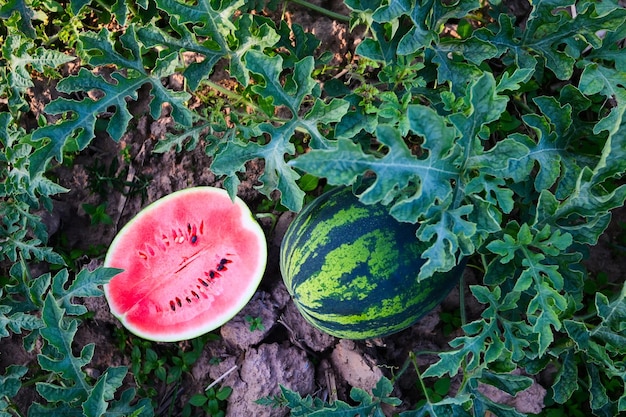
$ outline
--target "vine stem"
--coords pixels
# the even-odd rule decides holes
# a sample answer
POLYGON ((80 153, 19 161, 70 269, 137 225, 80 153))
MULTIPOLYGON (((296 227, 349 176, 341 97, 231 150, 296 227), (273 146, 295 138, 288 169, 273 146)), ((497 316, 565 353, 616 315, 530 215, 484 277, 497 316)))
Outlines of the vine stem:
POLYGON ((426 399, 427 403, 432 404, 432 402, 429 396, 427 388, 423 380, 422 375, 419 369, 419 367, 416 361, 416 356, 414 352, 410 352, 409 355, 410 355, 410 359, 416 372, 418 381, 426 399))
POLYGON ((461 325, 464 326, 467 324, 467 320, 465 300, 465 295, 464 291, 465 285, 465 279, 463 274, 462 273, 459 285, 459 295, 460 313, 461 325))
POLYGON ((15 416, 20 417, 24 417, 24 415, 18 410, 17 406, 12 400, 12 399, 5 395, 4 394, 4 399, 8 405, 7 409, 9 413, 10 413, 15 416))
POLYGON ((303 6, 327 16, 338 21, 349 22, 350 20, 349 16, 346 16, 342 14, 331 11, 327 9, 311 3, 305 0, 288 0, 291 2, 303 6))

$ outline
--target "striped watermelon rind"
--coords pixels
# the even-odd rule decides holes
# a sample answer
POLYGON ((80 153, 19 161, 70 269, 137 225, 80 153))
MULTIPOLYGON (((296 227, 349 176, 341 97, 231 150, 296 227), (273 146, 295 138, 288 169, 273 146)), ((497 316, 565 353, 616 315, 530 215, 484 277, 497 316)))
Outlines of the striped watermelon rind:
POLYGON ((448 273, 438 273, 425 280, 418 281, 417 276, 425 260, 420 257, 426 246, 414 236, 418 225, 397 222, 382 204, 366 205, 360 202, 349 187, 338 187, 327 192, 316 199, 297 215, 285 234, 280 250, 280 267, 284 282, 296 306, 305 319, 318 329, 337 337, 349 339, 364 339, 386 336, 408 328, 439 304, 459 281, 465 266, 464 261, 448 273))

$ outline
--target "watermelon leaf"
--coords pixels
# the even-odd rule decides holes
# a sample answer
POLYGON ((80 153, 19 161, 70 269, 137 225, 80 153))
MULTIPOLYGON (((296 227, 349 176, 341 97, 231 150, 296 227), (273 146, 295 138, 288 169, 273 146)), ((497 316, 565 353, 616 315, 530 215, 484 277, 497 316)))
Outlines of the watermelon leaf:
POLYGON ((560 314, 567 310, 568 304, 567 298, 562 294, 564 287, 563 277, 559 270, 559 265, 552 264, 551 257, 560 252, 564 252, 572 245, 572 237, 559 231, 552 232, 548 226, 539 231, 533 231, 525 224, 518 228, 517 225, 510 225, 506 228, 513 233, 517 230, 516 236, 505 234, 503 240, 494 240, 487 245, 487 249, 500 256, 500 263, 505 264, 514 260, 519 272, 513 291, 520 292, 528 292, 532 295, 526 312, 533 331, 537 334, 540 354, 544 354, 553 340, 553 333, 551 326, 557 331, 561 328, 560 314))
POLYGON ((497 360, 501 360, 511 354, 505 348, 504 344, 500 338, 497 328, 497 321, 492 319, 481 319, 465 325, 463 329, 466 335, 458 337, 453 340, 449 343, 453 350, 440 353, 438 361, 432 365, 423 373, 422 377, 440 377, 447 373, 451 376, 455 376, 464 361, 467 361, 467 365, 473 369, 484 366, 497 360))
POLYGON ((109 406, 107 411, 107 415, 112 417, 122 415, 130 417, 151 417, 154 415, 151 403, 149 398, 142 398, 137 401, 135 389, 129 388, 122 392, 119 400, 114 400, 109 402, 109 406))
POLYGON ((269 21, 247 14, 243 15, 234 23, 228 19, 244 2, 240 0, 222 3, 220 8, 216 9, 207 1, 193 7, 171 0, 162 0, 157 2, 158 7, 170 15, 169 28, 158 28, 154 26, 144 26, 138 30, 138 37, 146 47, 158 49, 160 56, 176 55, 176 66, 183 69, 182 73, 186 78, 189 87, 193 92, 210 75, 216 63, 223 59, 228 59, 230 64, 230 72, 244 87, 249 81, 249 71, 244 62, 244 56, 250 50, 272 47, 280 38, 269 21), (204 60, 197 60, 187 65, 178 51, 199 54, 204 60), (175 30, 175 35, 171 34, 171 29, 175 30))
POLYGON ((79 101, 65 98, 58 98, 46 106, 46 113, 71 116, 59 122, 45 126, 35 131, 32 137, 34 141, 41 141, 45 138, 50 140, 35 151, 31 157, 30 172, 32 176, 44 171, 51 159, 62 162, 64 148, 73 142, 78 150, 84 149, 91 141, 95 135, 95 123, 98 115, 107 112, 110 107, 116 108, 107 124, 107 131, 114 140, 119 140, 127 128, 132 116, 127 108, 127 99, 137 100, 137 90, 145 84, 150 84, 152 99, 150 105, 151 115, 156 118, 160 116, 162 108, 165 104, 172 107, 172 115, 177 122, 186 126, 191 125, 192 119, 191 113, 184 103, 190 96, 184 92, 175 92, 164 87, 159 77, 165 74, 152 75, 145 70, 134 25, 120 37, 124 53, 115 50, 111 32, 104 28, 97 34, 87 33, 80 38, 85 51, 89 52, 89 63, 93 65, 106 65, 111 64, 130 70, 127 75, 117 72, 112 73, 110 81, 82 67, 77 76, 66 77, 57 88, 66 93, 97 91, 101 98, 95 99, 87 97, 79 101))
MULTIPOLYGON (((52 295, 48 295, 45 299, 42 311, 42 317, 45 327, 39 331, 51 348, 45 353, 38 354, 38 360, 42 369, 57 373, 66 380, 74 382, 70 386, 62 388, 69 390, 75 395, 84 396, 89 390, 89 385, 82 367, 89 363, 93 355, 95 344, 85 345, 78 356, 75 356, 72 349, 73 340, 76 333, 78 324, 77 320, 64 320, 64 311, 57 303, 52 295)), ((45 399, 46 390, 39 391, 45 399)))
POLYGON ((112 277, 121 271, 119 269, 107 268, 99 268, 93 271, 89 271, 85 269, 81 270, 72 281, 70 285, 66 287, 69 276, 65 268, 53 277, 51 289, 54 295, 67 315, 80 315, 87 312, 86 307, 82 304, 77 304, 73 302, 73 297, 98 297, 104 295, 101 286, 109 282, 112 277))
POLYGON ((22 254, 25 259, 35 259, 49 262, 53 264, 64 265, 65 263, 61 256, 48 247, 42 247, 43 242, 39 239, 27 239, 26 236, 28 232, 26 229, 12 231, 14 232, 11 238, 7 240, 7 245, 3 247, 3 254, 10 260, 14 262, 18 259, 18 253, 22 254))
POLYGON ((246 85, 248 80, 247 73, 242 69, 246 68, 241 61, 241 54, 232 54, 225 38, 235 31, 235 25, 227 19, 233 15, 236 10, 244 4, 244 0, 238 0, 220 3, 224 8, 214 9, 211 2, 207 0, 202 0, 192 6, 173 0, 158 0, 157 4, 159 8, 172 16, 173 27, 184 37, 186 45, 182 46, 189 46, 191 51, 195 50, 206 57, 205 61, 199 64, 192 64, 187 71, 188 79, 193 91, 198 86, 201 78, 209 75, 215 63, 224 56, 229 55, 231 72, 242 84, 246 85), (195 40, 195 36, 206 38, 210 41, 200 42, 195 40), (193 35, 186 28, 187 23, 193 26, 193 35), (198 51, 198 44, 204 44, 198 51))
POLYGON ((77 275, 70 285, 66 286, 68 279, 68 273, 65 269, 59 272, 52 280, 50 289, 43 299, 42 316, 39 332, 45 342, 37 358, 41 368, 55 374, 58 381, 36 382, 37 392, 46 400, 47 406, 35 402, 29 410, 36 415, 76 415, 113 415, 123 409, 125 414, 136 413, 136 415, 151 416, 151 408, 144 399, 131 406, 134 401, 134 391, 128 390, 123 393, 119 400, 113 401, 117 391, 122 385, 128 371, 126 367, 110 367, 92 384, 83 368, 91 362, 96 346, 92 343, 82 347, 77 356, 75 352, 75 338, 80 322, 78 315, 86 312, 85 305, 72 303, 73 297, 86 297, 101 296, 102 290, 98 287, 106 282, 119 271, 109 268, 100 268, 92 272, 84 270, 77 275))
POLYGON ((386 414, 383 413, 382 404, 399 405, 401 400, 390 396, 393 386, 387 378, 382 377, 377 383, 372 392, 373 396, 359 388, 352 388, 350 392, 350 398, 356 405, 351 405, 341 400, 337 400, 330 404, 319 399, 308 396, 304 398, 297 393, 281 385, 280 387, 281 391, 277 397, 266 397, 256 401, 261 404, 276 406, 277 405, 290 407, 292 416, 338 417, 371 416, 382 417, 386 414))
POLYGON ((20 31, 29 38, 34 39, 37 35, 32 21, 35 14, 33 9, 23 0, 9 0, 0 7, 0 19, 10 19, 15 13, 19 16, 17 20, 17 26, 20 31))
POLYGON ((40 319, 34 315, 21 312, 16 312, 11 314, 11 308, 7 306, 0 306, 0 338, 7 337, 10 335, 8 329, 12 331, 15 334, 20 334, 23 330, 32 331, 41 328, 43 325, 40 319))
POLYGON ((538 52, 544 57, 546 66, 552 70, 559 79, 568 79, 572 76, 575 59, 579 57, 585 48, 589 46, 597 48, 603 44, 597 33, 600 27, 618 28, 625 22, 626 16, 623 10, 615 8, 608 12, 601 15, 595 14, 590 5, 584 5, 574 19, 569 18, 563 11, 555 15, 552 2, 541 2, 533 10, 529 19, 529 25, 524 33, 522 43, 538 52), (562 53, 557 46, 566 43, 569 47, 562 53))
POLYGON ((83 412, 86 417, 97 417, 103 415, 107 408, 107 404, 104 398, 104 394, 105 384, 106 378, 100 377, 94 386, 89 394, 88 398, 83 402, 82 406, 83 412))
POLYGON ((252 90, 264 98, 272 99, 274 106, 285 106, 290 110, 292 117, 297 115, 301 104, 306 96, 312 93, 313 89, 316 85, 315 81, 310 76, 313 69, 314 60, 311 56, 298 62, 294 68, 294 72, 289 87, 283 86, 280 82, 280 76, 283 70, 283 59, 278 55, 274 57, 269 57, 256 51, 251 51, 247 57, 247 64, 251 71, 262 76, 264 83, 261 85, 256 85, 252 86, 252 90))
MULTIPOLYGON (((294 210, 301 209, 304 193, 298 186, 296 182, 301 176, 286 164, 284 155, 291 155, 295 153, 295 147, 289 140, 294 133, 295 129, 292 123, 276 128, 269 124, 261 125, 259 129, 272 137, 271 141, 266 145, 261 145, 255 142, 232 141, 227 144, 223 151, 217 154, 211 166, 212 171, 219 175, 226 175, 236 181, 236 172, 245 170, 245 163, 256 158, 263 158, 265 162, 264 174, 258 179, 262 182, 261 191, 268 195, 275 189, 281 190, 281 202, 284 206, 294 210)), ((236 187, 231 190, 236 192, 236 187)))
POLYGON ((334 148, 334 144, 326 139, 319 129, 319 123, 330 123, 338 120, 347 111, 348 103, 336 99, 326 103, 316 97, 317 83, 311 78, 314 62, 313 58, 309 57, 295 63, 292 73, 282 85, 280 76, 284 69, 282 56, 269 57, 255 50, 251 50, 246 55, 246 63, 251 72, 259 75, 263 82, 250 88, 263 99, 268 99, 273 106, 282 106, 290 112, 289 118, 277 125, 270 123, 260 123, 255 134, 264 136, 270 139, 268 144, 241 140, 230 141, 216 156, 210 167, 217 175, 225 175, 232 180, 231 192, 235 191, 237 183, 236 173, 245 169, 246 162, 261 157, 265 162, 264 172, 258 180, 263 184, 258 188, 268 197, 275 189, 281 191, 281 203, 290 210, 300 211, 305 193, 296 184, 301 175, 286 163, 286 156, 295 154, 296 150, 292 140, 297 129, 302 130, 311 135, 311 145, 320 148, 334 148), (313 99, 313 108, 301 117, 299 109, 305 99, 313 99))
POLYGON ((500 404, 483 395, 479 393, 475 393, 476 397, 473 402, 473 410, 476 415, 484 415, 488 411, 498 416, 507 417, 524 417, 527 415, 521 413, 511 406, 500 404))
POLYGON ((505 374, 500 374, 487 371, 481 375, 480 381, 495 387, 513 396, 525 390, 531 386, 533 382, 532 378, 523 375, 505 374))
MULTIPOLYGON (((622 372, 620 368, 619 361, 626 351, 626 328, 623 324, 626 317, 626 284, 614 301, 599 293, 596 296, 595 305, 598 316, 601 320, 600 324, 590 330, 584 322, 573 320, 564 320, 564 328, 575 343, 573 350, 563 353, 571 358, 575 354, 582 356, 583 363, 587 363, 586 370, 591 383, 592 397, 591 405, 595 412, 607 412, 615 414, 626 410, 626 403, 623 396, 617 401, 609 400, 600 378, 601 373, 611 377, 621 378, 622 372)), ((559 393, 558 399, 567 400, 575 387, 566 386, 564 377, 561 377, 554 391, 559 393)), ((577 371, 570 365, 561 372, 575 373, 577 371)))
POLYGON ((5 400, 15 397, 23 385, 21 380, 28 371, 28 368, 24 366, 12 364, 12 365, 7 366, 3 375, 0 375, 0 415, 10 416, 9 409, 9 403, 5 400))
POLYGON ((7 74, 7 87, 10 92, 11 103, 16 107, 21 107, 25 102, 23 97, 26 93, 27 89, 33 87, 31 68, 43 74, 47 69, 56 68, 75 59, 76 58, 58 51, 51 50, 40 47, 35 48, 35 43, 31 40, 18 35, 9 35, 4 42, 2 46, 2 56, 6 61, 6 65, 9 70, 7 74))
POLYGON ((175 14, 170 17, 170 24, 176 31, 177 37, 155 26, 140 27, 137 31, 138 39, 148 48, 160 48, 159 57, 166 57, 170 56, 176 58, 175 67, 183 67, 182 59, 178 55, 178 51, 187 51, 199 54, 205 59, 197 63, 193 63, 186 67, 183 72, 192 91, 197 88, 203 77, 207 76, 212 70, 215 64, 226 55, 227 51, 223 50, 217 49, 210 44, 205 45, 197 39, 196 35, 188 29, 185 25, 178 23, 178 18, 175 14))
POLYGON ((180 129, 180 133, 168 133, 164 139, 159 140, 153 149, 153 153, 164 153, 172 149, 174 149, 177 153, 183 150, 190 151, 195 149, 208 126, 204 123, 200 123, 192 127, 184 130, 182 126, 178 125, 176 129, 180 129))
POLYGON ((553 398, 557 403, 562 404, 566 402, 574 393, 579 388, 578 375, 578 371, 574 357, 574 349, 569 349, 561 355, 561 367, 556 375, 554 384, 552 388, 554 393, 553 398))

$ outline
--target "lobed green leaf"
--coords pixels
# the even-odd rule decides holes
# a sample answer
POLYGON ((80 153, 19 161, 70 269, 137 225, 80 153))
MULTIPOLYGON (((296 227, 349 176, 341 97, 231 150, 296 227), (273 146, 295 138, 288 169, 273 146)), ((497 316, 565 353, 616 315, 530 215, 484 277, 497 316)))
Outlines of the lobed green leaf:
POLYGON ((234 182, 231 186, 231 193, 235 191, 237 182, 236 173, 244 169, 246 162, 260 157, 265 161, 264 171, 259 180, 262 184, 259 188, 268 197, 275 189, 281 192, 281 204, 291 210, 299 211, 305 194, 296 183, 300 176, 285 160, 286 156, 296 154, 295 146, 291 141, 297 129, 302 129, 311 135, 311 145, 321 148, 335 148, 319 130, 319 123, 330 123, 340 118, 347 109, 347 103, 336 99, 326 103, 315 97, 316 83, 311 76, 314 63, 313 58, 309 57, 295 63, 292 73, 282 85, 280 78, 283 68, 283 59, 278 55, 270 57, 252 49, 246 56, 246 62, 250 71, 261 76, 262 83, 254 85, 250 88, 261 97, 269 100, 274 106, 282 106, 291 112, 290 117, 278 124, 262 123, 256 128, 254 134, 264 136, 270 139, 266 145, 251 141, 235 140, 229 141, 217 154, 210 167, 217 175, 226 175, 234 182), (306 98, 313 98, 313 107, 305 114, 301 116, 299 110, 303 102, 306 98))
POLYGON ((19 17, 17 21, 17 26, 20 31, 29 38, 34 39, 37 35, 32 21, 35 16, 34 11, 30 4, 23 0, 9 0, 0 6, 0 19, 9 19, 16 13, 19 17))
POLYGON ((150 84, 152 98, 150 105, 151 116, 159 118, 164 105, 172 106, 172 115, 177 122, 186 126, 191 125, 192 119, 190 110, 186 107, 185 102, 189 97, 188 93, 169 90, 161 83, 159 71, 153 76, 145 70, 134 25, 120 37, 123 52, 117 52, 111 33, 104 28, 97 34, 87 33, 81 37, 84 50, 91 53, 89 63, 93 65, 112 65, 129 70, 127 75, 117 72, 112 73, 109 80, 82 67, 77 75, 66 78, 59 83, 58 90, 68 93, 97 91, 100 98, 94 99, 87 97, 79 101, 59 97, 46 106, 45 111, 51 114, 66 115, 70 116, 57 123, 48 125, 34 131, 32 138, 35 142, 47 139, 33 154, 31 158, 30 172, 31 176, 44 171, 48 164, 53 158, 59 161, 63 161, 63 152, 68 143, 74 143, 78 150, 84 149, 95 136, 95 123, 98 116, 112 108, 116 109, 107 124, 107 131, 114 140, 119 140, 127 128, 132 116, 127 107, 127 99, 137 100, 137 90, 145 84, 150 84))
POLYGON ((81 394, 85 394, 90 390, 82 367, 89 363, 92 357, 95 345, 91 344, 83 347, 79 356, 75 356, 72 349, 72 345, 78 326, 78 320, 64 320, 64 311, 57 303, 53 296, 49 294, 45 299, 42 311, 42 318, 45 325, 39 332, 54 350, 47 353, 38 354, 38 360, 42 369, 58 373, 65 379, 73 382, 73 386, 66 387, 69 389, 78 388, 81 394))

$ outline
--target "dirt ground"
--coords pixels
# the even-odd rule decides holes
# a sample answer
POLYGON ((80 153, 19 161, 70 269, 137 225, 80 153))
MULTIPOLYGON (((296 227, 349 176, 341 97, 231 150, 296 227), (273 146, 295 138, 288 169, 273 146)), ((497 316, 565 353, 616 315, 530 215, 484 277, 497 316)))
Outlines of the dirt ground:
MULTIPOLYGON (((254 403, 261 397, 278 394, 281 384, 304 395, 311 394, 327 399, 337 398, 346 400, 351 386, 370 390, 382 375, 389 376, 403 366, 410 351, 441 351, 446 349, 448 341, 460 334, 458 330, 449 331, 442 313, 455 315, 459 307, 459 289, 466 293, 468 320, 479 317, 481 307, 473 301, 467 287, 480 279, 470 266, 465 271, 465 286, 454 290, 441 306, 411 328, 387 338, 357 342, 336 339, 312 328, 298 314, 282 282, 278 265, 278 251, 282 237, 294 214, 287 212, 274 212, 277 219, 275 227, 267 216, 259 219, 267 237, 269 252, 268 265, 262 284, 253 299, 242 312, 219 330, 220 339, 208 342, 202 355, 185 378, 177 400, 181 404, 193 394, 201 392, 214 380, 221 379, 220 385, 232 387, 233 391, 228 400, 227 416, 284 416, 289 410, 271 409, 254 403), (265 329, 251 331, 245 316, 261 317, 265 329)), ((156 154, 152 152, 156 142, 173 124, 167 112, 157 121, 146 115, 136 117, 132 127, 118 144, 106 137, 97 137, 86 151, 76 156, 71 167, 61 166, 54 171, 61 185, 71 190, 55 201, 53 212, 45 215, 53 243, 91 253, 76 260, 77 267, 95 267, 102 264, 102 256, 118 230, 147 204, 174 191, 197 185, 221 186, 221 180, 208 170, 210 161, 201 144, 192 152, 156 154), (97 206, 104 203, 115 225, 92 225, 83 207, 85 203, 97 206), (98 173, 101 179, 100 192, 94 192, 94 177, 98 173)), ((119 349, 114 337, 120 324, 110 313, 104 298, 84 300, 94 316, 83 323, 75 340, 77 346, 95 342, 95 355, 89 371, 97 375, 113 365, 131 365, 129 354, 119 349)), ((302 25, 322 39, 322 49, 333 51, 335 63, 346 64, 346 59, 359 41, 358 33, 350 34, 346 25, 291 5, 287 18, 302 25)), ((623 261, 614 250, 623 214, 617 213, 614 225, 594 250, 588 265, 591 273, 621 274, 623 261)), ((507 398, 496 392, 488 393, 501 401, 516 405, 520 411, 537 413, 550 383, 550 374, 540 376, 536 384, 515 399, 507 398)), ((23 351, 19 337, 0 340, 0 370, 12 362, 27 365, 36 361, 35 355, 23 351)), ((249 164, 247 174, 239 189, 239 195, 257 214, 262 197, 254 187, 263 167, 260 162, 249 164)), ((401 378, 394 393, 409 407, 421 399, 414 372, 409 369, 401 378)), ((171 400, 171 387, 157 383, 163 407, 171 400)), ((36 112, 48 98, 35 92, 31 102, 36 112)), ((348 13, 341 2, 323 1, 324 5, 340 13, 348 13)), ((418 356, 418 362, 423 366, 434 360, 434 356, 418 356)), ((21 400, 27 403, 37 398, 31 393, 21 400)), ((139 100, 135 114, 142 114, 139 100)))

